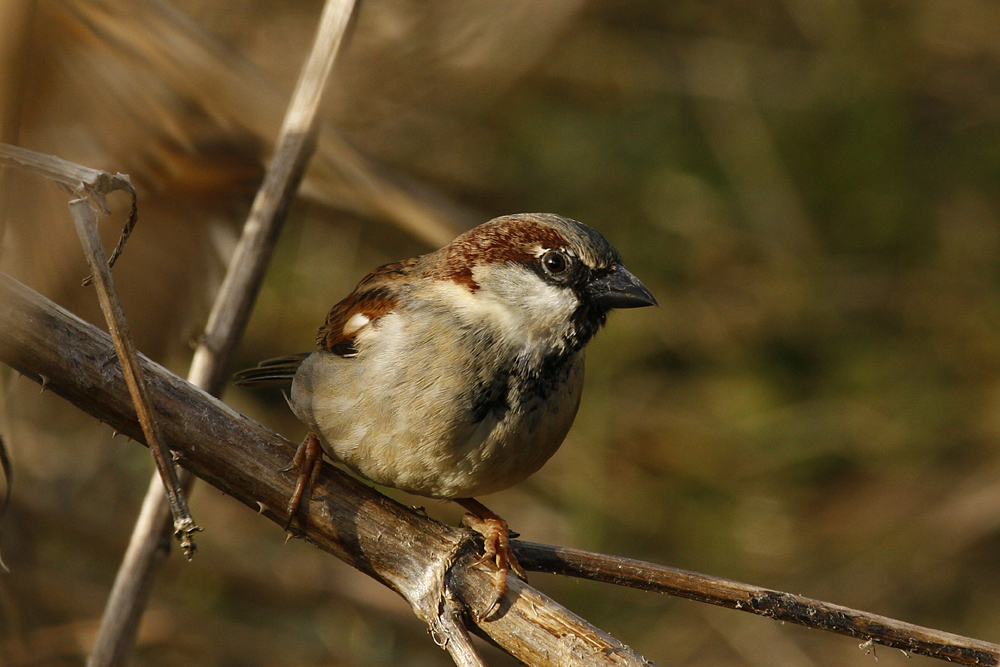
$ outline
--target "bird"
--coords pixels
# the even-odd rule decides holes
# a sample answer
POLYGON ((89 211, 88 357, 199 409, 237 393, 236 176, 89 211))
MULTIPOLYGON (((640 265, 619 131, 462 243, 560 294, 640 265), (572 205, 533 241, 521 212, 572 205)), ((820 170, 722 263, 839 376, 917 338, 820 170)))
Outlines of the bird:
POLYGON ((607 320, 610 310, 658 305, 653 295, 624 265, 620 254, 598 231, 572 219, 549 213, 525 213, 498 217, 469 230, 434 252, 376 268, 330 311, 318 332, 315 351, 268 360, 235 374, 236 384, 250 388, 291 384, 286 398, 293 412, 310 429, 292 461, 299 478, 288 505, 289 524, 318 475, 323 453, 370 481, 424 497, 454 500, 468 511, 462 523, 482 534, 485 545, 480 563, 492 563, 496 603, 504 593, 509 570, 526 577, 511 548, 507 523, 475 498, 512 487, 538 470, 560 447, 576 416, 583 388, 585 347, 607 320))

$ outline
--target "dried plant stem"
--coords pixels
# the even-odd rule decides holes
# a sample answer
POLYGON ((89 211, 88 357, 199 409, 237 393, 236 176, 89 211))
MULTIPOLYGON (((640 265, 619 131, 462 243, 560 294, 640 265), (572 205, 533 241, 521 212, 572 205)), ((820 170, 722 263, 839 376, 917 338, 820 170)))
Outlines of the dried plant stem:
POLYGON ((195 525, 179 482, 170 450, 160 434, 137 361, 135 349, 110 270, 134 227, 137 214, 136 193, 128 177, 82 166, 56 157, 0 142, 0 167, 14 167, 43 177, 56 183, 75 197, 68 204, 86 258, 97 280, 97 293, 100 306, 108 324, 118 358, 124 370, 138 417, 150 446, 159 477, 165 488, 174 531, 189 558, 195 549, 192 535, 200 529, 195 525), (91 201, 95 202, 107 213, 106 194, 121 189, 131 195, 132 207, 124 230, 109 262, 105 253, 91 201))
POLYGON ((825 602, 747 584, 632 559, 541 544, 513 541, 517 557, 525 569, 582 578, 657 592, 716 605, 840 634, 909 652, 966 665, 997 665, 1000 661, 1000 645, 968 638, 825 602))
POLYGON ((108 323, 117 356, 122 366, 143 432, 148 441, 159 474, 158 481, 162 479, 173 521, 174 532, 189 558, 196 549, 191 536, 200 529, 194 523, 179 483, 171 453, 163 438, 153 412, 145 381, 140 368, 129 328, 120 303, 98 230, 96 216, 88 198, 76 198, 70 202, 71 213, 86 257, 95 278, 100 307, 108 323))
POLYGON ((205 388, 221 388, 224 384, 231 354, 244 329, 289 207, 316 146, 319 102, 353 9, 353 0, 327 0, 313 48, 300 76, 278 139, 274 156, 255 199, 219 294, 209 318, 205 334, 195 353, 190 372, 191 381, 205 388))
MULTIPOLYGON (((327 0, 314 45, 300 77, 277 142, 275 154, 255 199, 223 283, 217 296, 201 341, 196 349, 188 377, 190 382, 215 396, 221 394, 232 355, 244 330, 289 208, 315 147, 318 124, 317 115, 321 96, 341 43, 354 5, 353 0, 327 0)), ((128 549, 116 577, 88 665, 92 667, 107 667, 123 664, 133 647, 140 619, 148 601, 161 553, 157 545, 162 544, 166 518, 162 486, 154 476, 150 483, 140 516, 133 530, 128 549)), ((194 480, 188 475, 182 475, 182 483, 187 489, 194 480)))

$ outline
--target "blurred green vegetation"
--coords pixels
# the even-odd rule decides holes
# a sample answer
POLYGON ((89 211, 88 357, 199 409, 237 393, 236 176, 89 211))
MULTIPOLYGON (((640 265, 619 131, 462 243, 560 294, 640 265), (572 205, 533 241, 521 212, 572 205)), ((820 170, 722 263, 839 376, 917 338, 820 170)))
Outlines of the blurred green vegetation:
MULTIPOLYGON (((574 217, 603 231, 657 297, 661 308, 615 314, 589 350, 587 389, 576 425, 562 449, 541 472, 517 488, 484 500, 526 538, 630 556, 802 594, 996 642, 1000 612, 1000 6, 983 0, 836 0, 556 2, 546 5, 367 0, 339 76, 329 115, 357 147, 487 218, 504 213, 542 209, 574 217)), ((140 640, 135 665, 448 665, 400 600, 330 558, 294 542, 283 547, 280 531, 203 485, 194 494, 195 517, 206 529, 193 564, 171 558, 140 640)), ((86 420, 51 421, 57 398, 32 399, 7 411, 17 486, 0 545, 14 574, 0 577, 0 664, 81 664, 151 469, 143 449, 107 437, 79 442, 86 420)), ((534 574, 530 581, 662 665, 871 665, 855 641, 667 598, 534 574)), ((429 249, 405 231, 351 208, 304 203, 295 207, 243 347, 239 364, 308 348, 327 310, 371 267, 429 249)), ((319 9, 316 2, 289 7, 247 2, 232 14, 209 2, 184 5, 209 31, 285 81, 291 80, 319 9)), ((166 313, 173 326, 136 324, 147 348, 183 371, 187 339, 173 330, 197 331, 202 299, 133 300, 132 317, 166 313)), ((143 228, 190 224, 236 229, 247 193, 210 191, 142 220, 133 243, 141 248, 143 228)), ((31 124, 27 115, 21 143, 76 159, 88 126, 31 124)), ((231 393, 231 403, 295 440, 302 432, 278 394, 231 393)), ((210 132, 183 154, 193 163, 251 150, 210 132)), ((55 42, 42 46, 85 68, 84 46, 55 42)), ((182 185, 164 178, 144 201, 186 196, 182 185)), ((460 513, 442 503, 403 498, 453 522, 460 513)), ((930 664, 881 648, 880 665, 930 664)), ((64 4, 42 2, 39 19, 60 23, 64 4)), ((22 379, 7 386, 11 398, 38 391, 22 379)), ((191 111, 180 104, 167 115, 178 123, 191 111)), ((109 111, 102 136, 116 136, 109 111)), ((185 268, 195 253, 167 261, 185 268)))

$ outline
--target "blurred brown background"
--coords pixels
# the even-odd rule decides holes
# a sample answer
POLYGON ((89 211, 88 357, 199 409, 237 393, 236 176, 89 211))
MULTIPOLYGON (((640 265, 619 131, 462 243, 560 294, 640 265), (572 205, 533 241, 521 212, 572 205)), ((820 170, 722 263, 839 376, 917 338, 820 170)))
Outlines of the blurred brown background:
MULTIPOLYGON (((1000 5, 982 0, 879 0, 471 1, 365 0, 331 84, 324 143, 289 221, 238 363, 309 349, 327 309, 374 265, 424 252, 468 226, 510 211, 555 211, 601 229, 660 300, 661 308, 617 314, 590 348, 587 390, 576 425, 558 455, 529 482, 485 500, 528 539, 631 556, 785 590, 996 642, 1000 635, 1000 5)), ((0 103, 6 139, 94 167, 129 173, 140 192, 140 224, 116 271, 139 348, 182 374, 266 159, 321 8, 320 3, 87 0, 0 2, 0 103)), ((134 665, 447 665, 450 661, 396 596, 299 541, 283 545, 281 530, 202 484, 193 495, 194 516, 205 529, 194 563, 172 555, 139 638, 134 665)), ((148 454, 21 378, 5 377, 2 427, 14 463, 14 502, 0 530, 0 548, 12 573, 0 575, 0 665, 81 665, 152 469, 148 454)), ((531 582, 662 665, 872 665, 856 641, 665 597, 534 574, 531 582)), ((8 173, 0 201, 6 222, 0 267, 96 323, 100 320, 61 192, 34 179, 8 173)), ((303 434, 278 395, 227 392, 226 399, 294 440, 303 434)), ((929 660, 879 648, 880 665, 923 665, 929 660)), ((460 514, 445 504, 398 496, 450 521, 460 514)), ((127 206, 117 199, 104 231, 113 242, 127 206)))

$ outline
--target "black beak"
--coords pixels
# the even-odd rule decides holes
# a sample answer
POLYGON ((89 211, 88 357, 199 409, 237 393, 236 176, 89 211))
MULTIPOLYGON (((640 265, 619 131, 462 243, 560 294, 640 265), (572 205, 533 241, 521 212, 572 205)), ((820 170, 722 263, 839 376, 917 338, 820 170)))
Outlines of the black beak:
POLYGON ((592 301, 596 304, 608 309, 643 307, 658 304, 655 298, 643 284, 621 264, 614 264, 609 273, 589 283, 586 289, 592 301))

